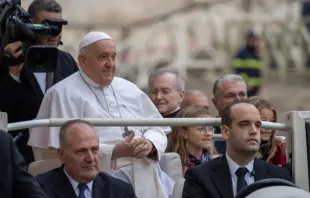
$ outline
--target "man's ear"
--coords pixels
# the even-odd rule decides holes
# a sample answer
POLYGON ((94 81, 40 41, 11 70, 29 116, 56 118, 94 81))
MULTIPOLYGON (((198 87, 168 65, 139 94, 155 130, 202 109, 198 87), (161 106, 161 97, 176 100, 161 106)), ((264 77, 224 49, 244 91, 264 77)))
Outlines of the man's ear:
POLYGON ((185 92, 186 91, 182 90, 179 92, 180 98, 179 104, 180 103, 183 101, 185 92))
POLYGON ((224 125, 222 125, 221 128, 221 132, 222 136, 225 141, 229 138, 230 134, 230 130, 228 126, 224 125))
POLYGON ((213 98, 212 96, 212 101, 214 105, 216 108, 217 110, 217 101, 214 96, 213 98))
POLYGON ((57 148, 59 158, 62 163, 64 163, 65 159, 64 151, 60 148, 58 150, 57 148))
POLYGON ((81 68, 82 66, 82 68, 85 67, 86 67, 86 57, 83 55, 78 55, 78 62, 81 68))

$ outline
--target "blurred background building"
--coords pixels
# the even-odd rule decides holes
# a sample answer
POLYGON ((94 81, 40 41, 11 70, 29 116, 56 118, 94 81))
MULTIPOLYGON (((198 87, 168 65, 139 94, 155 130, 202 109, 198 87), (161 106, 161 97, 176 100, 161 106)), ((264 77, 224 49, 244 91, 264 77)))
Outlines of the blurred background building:
MULTIPOLYGON (((158 67, 171 67, 176 68, 186 76, 187 82, 187 88, 195 88, 203 91, 212 98, 212 86, 217 76, 232 72, 232 59, 239 47, 244 45, 246 33, 250 28, 262 37, 262 55, 264 62, 263 75, 264 73, 262 96, 274 102, 281 113, 280 121, 284 120, 284 112, 303 109, 310 109, 309 74, 310 37, 308 28, 306 24, 309 2, 300 0, 155 0, 63 0, 59 1, 63 8, 63 17, 69 21, 68 26, 64 27, 62 48, 69 52, 75 57, 77 56, 78 44, 83 35, 91 30, 99 30, 109 33, 117 43, 118 57, 118 75, 127 78, 146 91, 148 74, 158 67)), ((31 0, 22 0, 23 7, 27 8, 31 0)), ((215 116, 215 108, 211 109, 215 116)))

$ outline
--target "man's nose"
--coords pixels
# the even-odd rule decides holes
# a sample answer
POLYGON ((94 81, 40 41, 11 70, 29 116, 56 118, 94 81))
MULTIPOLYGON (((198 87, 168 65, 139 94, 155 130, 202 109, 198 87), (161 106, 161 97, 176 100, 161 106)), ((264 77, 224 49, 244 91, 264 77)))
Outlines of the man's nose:
POLYGON ((162 99, 162 93, 160 92, 159 91, 156 95, 156 99, 159 99, 157 100, 162 99))
POLYGON ((107 60, 105 65, 108 67, 113 67, 114 59, 111 57, 109 57, 108 60, 107 60))
POLYGON ((89 151, 87 151, 85 159, 87 162, 91 162, 94 161, 94 156, 91 150, 89 151))
POLYGON ((250 131, 250 135, 255 135, 259 132, 259 128, 254 124, 252 124, 251 127, 250 131))
POLYGON ((236 95, 235 99, 238 101, 242 99, 243 98, 238 95, 236 95))

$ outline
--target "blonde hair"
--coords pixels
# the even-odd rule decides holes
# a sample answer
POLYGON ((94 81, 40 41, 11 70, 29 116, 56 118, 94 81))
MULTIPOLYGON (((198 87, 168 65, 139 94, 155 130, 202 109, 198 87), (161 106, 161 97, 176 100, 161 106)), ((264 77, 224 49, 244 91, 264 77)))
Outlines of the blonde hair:
MULTIPOLYGON (((254 96, 252 97, 248 98, 249 102, 253 104, 259 111, 263 109, 267 109, 272 111, 274 115, 275 120, 273 121, 276 122, 277 120, 277 113, 275 105, 273 105, 270 101, 254 96)), ((269 157, 268 155, 267 161, 269 162, 270 160, 275 154, 277 150, 276 141, 276 130, 274 129, 272 129, 272 133, 270 138, 267 143, 270 148, 270 149, 268 152, 269 157)), ((262 157, 260 153, 258 151, 257 157, 260 158, 262 157)))
MULTIPOLYGON (((175 152, 179 154, 181 159, 183 173, 184 175, 185 165, 188 160, 188 152, 186 148, 186 141, 183 137, 181 131, 187 126, 177 126, 172 128, 172 132, 169 134, 167 147, 166 152, 175 152)), ((179 118, 193 118, 206 117, 210 117, 210 114, 209 114, 207 109, 202 107, 192 106, 185 108, 180 110, 180 111, 176 117, 179 118)), ((206 148, 208 154, 212 155, 216 153, 213 142, 212 142, 210 147, 206 148)))

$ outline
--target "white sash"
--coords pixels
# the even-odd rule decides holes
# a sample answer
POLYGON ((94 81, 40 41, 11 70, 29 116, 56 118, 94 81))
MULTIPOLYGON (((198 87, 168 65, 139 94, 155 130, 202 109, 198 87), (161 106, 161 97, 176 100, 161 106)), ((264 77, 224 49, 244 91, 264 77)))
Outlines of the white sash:
POLYGON ((117 160, 115 170, 125 167, 131 166, 132 171, 131 172, 132 176, 131 178, 131 182, 135 190, 135 193, 138 198, 144 198, 148 197, 157 198, 168 198, 167 192, 166 192, 164 187, 163 186, 159 176, 158 169, 155 163, 145 158, 140 159, 128 158, 121 158, 117 160))

